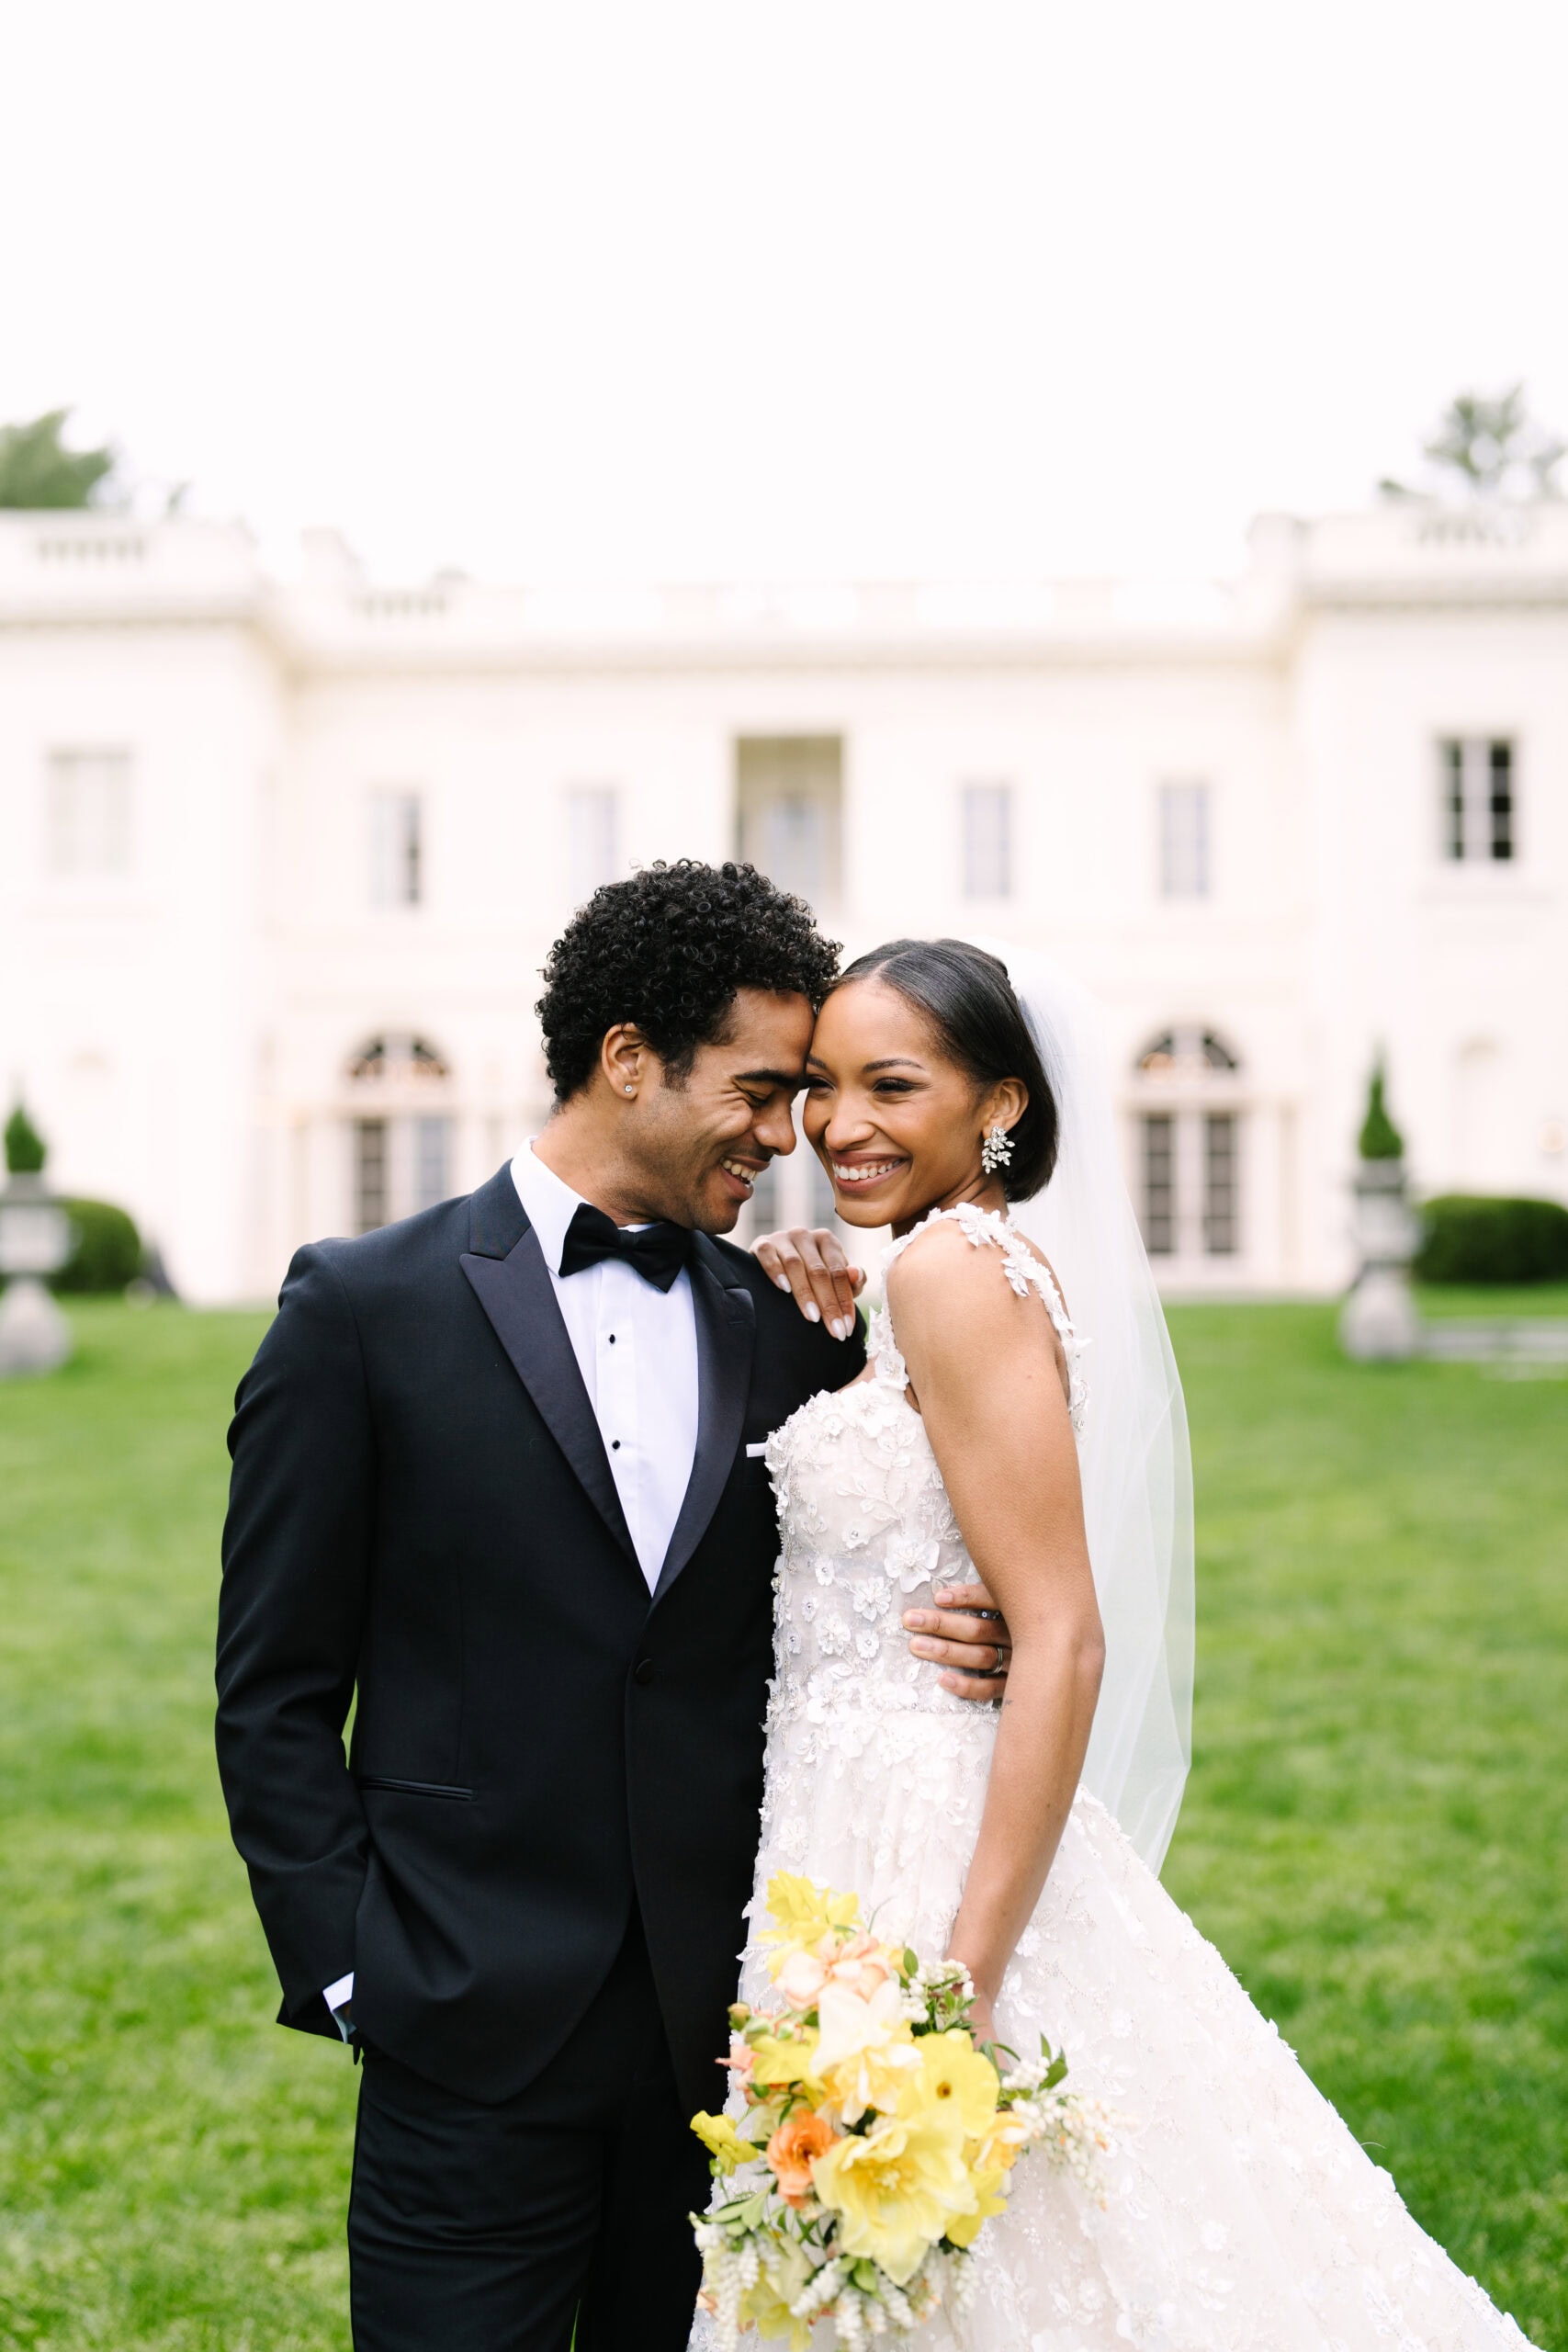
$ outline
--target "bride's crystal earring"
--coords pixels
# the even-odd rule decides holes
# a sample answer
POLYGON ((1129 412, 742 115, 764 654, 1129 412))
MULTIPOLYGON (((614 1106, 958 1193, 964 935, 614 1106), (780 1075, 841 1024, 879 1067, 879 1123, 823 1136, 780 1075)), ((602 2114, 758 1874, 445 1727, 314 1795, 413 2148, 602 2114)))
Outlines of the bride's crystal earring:
POLYGON ((982 1140, 980 1158, 983 1170, 988 1175, 1008 1165, 1012 1156, 1012 1144, 1007 1132, 998 1121, 994 1123, 982 1140))

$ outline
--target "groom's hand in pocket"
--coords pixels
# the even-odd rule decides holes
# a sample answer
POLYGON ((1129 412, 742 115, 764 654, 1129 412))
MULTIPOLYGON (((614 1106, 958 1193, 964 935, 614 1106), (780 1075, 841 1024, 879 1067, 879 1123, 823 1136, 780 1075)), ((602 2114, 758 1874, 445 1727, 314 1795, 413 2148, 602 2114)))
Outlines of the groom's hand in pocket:
POLYGON ((942 1688, 978 1703, 998 1703, 1004 1694, 1011 1645, 1007 1625, 983 1584, 940 1586, 933 1596, 936 1607, 906 1610, 903 1620, 912 1655, 924 1661, 936 1663, 947 1669, 939 1678, 942 1688))
POLYGON ((854 1332, 856 1318, 855 1299, 866 1282, 864 1270, 849 1264, 838 1237, 826 1228, 790 1228, 759 1238, 753 1250, 764 1271, 778 1287, 791 1293, 798 1308, 808 1321, 820 1322, 835 1340, 847 1340, 854 1332))

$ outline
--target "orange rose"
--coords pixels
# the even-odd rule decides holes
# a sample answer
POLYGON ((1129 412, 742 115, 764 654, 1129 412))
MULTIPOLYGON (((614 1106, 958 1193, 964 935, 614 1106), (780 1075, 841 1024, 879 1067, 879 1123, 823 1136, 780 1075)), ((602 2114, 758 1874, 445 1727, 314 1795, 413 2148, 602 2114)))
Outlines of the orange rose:
POLYGON ((807 2110, 790 2119, 774 2132, 765 2148, 766 2160, 774 2171, 782 2197, 794 2207, 802 2204, 812 2190, 811 2164, 828 2151, 837 2136, 823 2114, 807 2110))

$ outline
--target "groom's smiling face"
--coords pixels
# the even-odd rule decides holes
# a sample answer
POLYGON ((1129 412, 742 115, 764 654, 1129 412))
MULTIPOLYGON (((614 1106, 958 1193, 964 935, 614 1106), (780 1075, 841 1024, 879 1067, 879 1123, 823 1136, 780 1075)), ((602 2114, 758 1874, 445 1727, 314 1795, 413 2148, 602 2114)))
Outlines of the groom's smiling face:
POLYGON ((813 1012, 805 995, 744 989, 737 991, 722 1038, 698 1046, 689 1073, 674 1077, 657 1063, 657 1082, 640 1088, 624 1133, 629 1157, 635 1158, 645 1212, 706 1233, 725 1234, 733 1227, 759 1176, 773 1158, 794 1149, 793 1100, 803 1085, 806 1057, 813 1029, 813 1012))

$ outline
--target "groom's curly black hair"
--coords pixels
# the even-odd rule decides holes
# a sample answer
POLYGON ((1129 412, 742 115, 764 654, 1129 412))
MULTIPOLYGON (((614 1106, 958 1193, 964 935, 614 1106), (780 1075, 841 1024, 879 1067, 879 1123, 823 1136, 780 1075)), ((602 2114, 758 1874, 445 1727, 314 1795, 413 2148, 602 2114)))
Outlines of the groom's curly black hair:
POLYGON ((596 890, 556 941, 542 972, 547 987, 536 1008, 543 1031, 547 1069, 559 1102, 573 1095, 591 1079, 605 1033, 620 1022, 635 1023, 676 1081, 690 1073, 699 1046, 722 1041, 735 994, 741 989, 799 992, 818 1009, 836 977, 840 946, 821 935, 807 903, 776 887, 749 864, 709 865, 684 858, 671 864, 660 862, 596 890))

